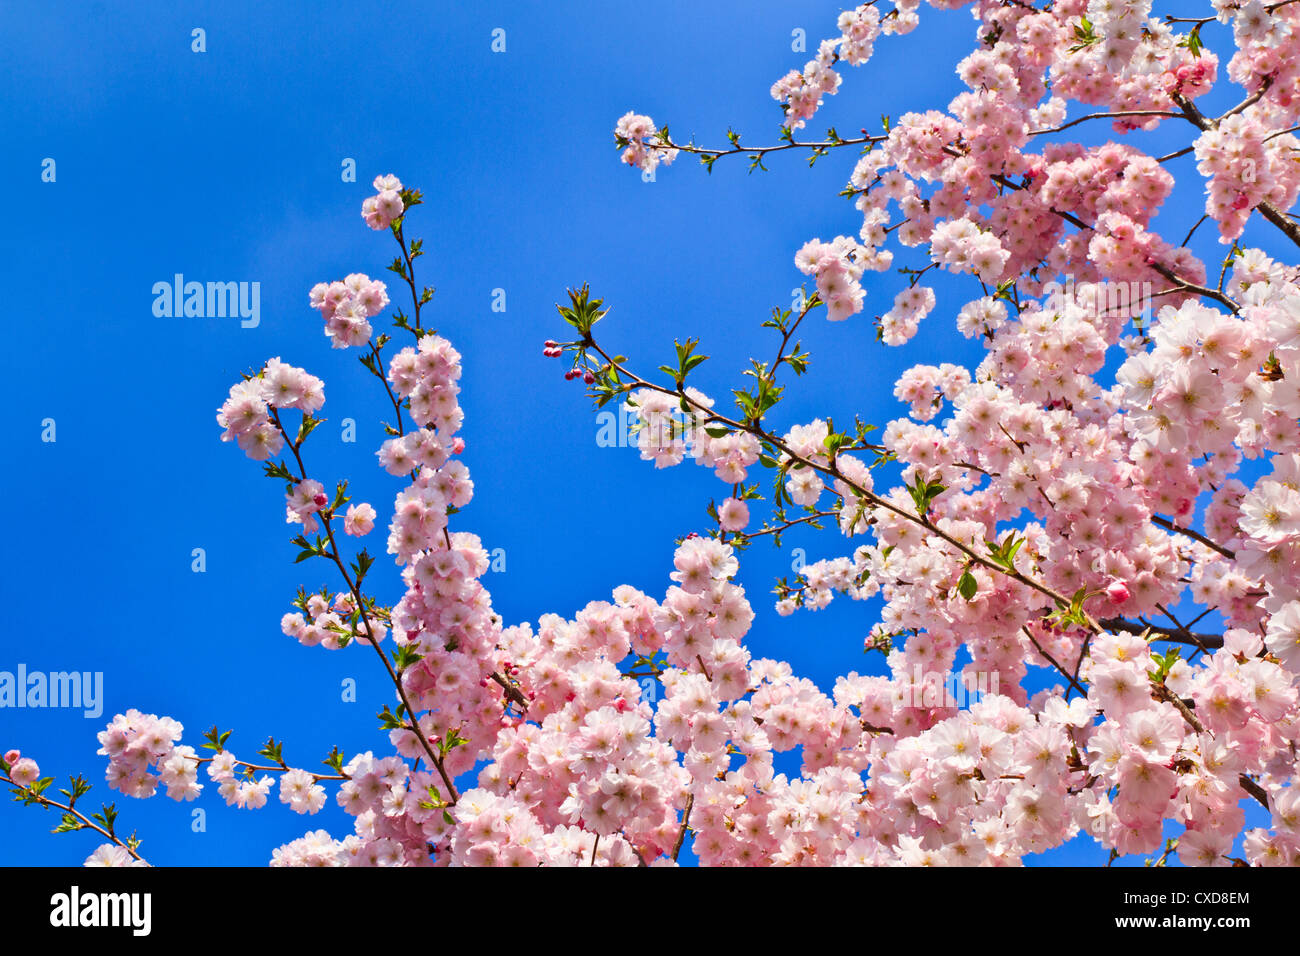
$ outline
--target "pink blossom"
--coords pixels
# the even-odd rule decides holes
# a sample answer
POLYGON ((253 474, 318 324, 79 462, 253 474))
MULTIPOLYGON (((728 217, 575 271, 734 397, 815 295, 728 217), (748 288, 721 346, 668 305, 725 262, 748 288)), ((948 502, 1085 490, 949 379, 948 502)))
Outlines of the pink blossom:
POLYGON ((749 510, 743 501, 735 498, 727 498, 718 509, 719 523, 724 530, 734 532, 743 531, 749 520, 749 510))
POLYGON ((366 502, 359 504, 350 504, 345 515, 345 531, 348 535, 357 536, 363 536, 367 534, 373 529, 376 516, 376 510, 366 502))

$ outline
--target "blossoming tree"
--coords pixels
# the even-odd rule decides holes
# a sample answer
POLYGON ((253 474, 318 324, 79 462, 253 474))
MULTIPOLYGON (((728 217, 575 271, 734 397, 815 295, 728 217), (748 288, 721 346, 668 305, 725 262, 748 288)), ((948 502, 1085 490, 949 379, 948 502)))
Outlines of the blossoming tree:
MULTIPOLYGON (((429 322, 408 220, 421 195, 384 175, 361 209, 366 223, 399 243, 391 269, 409 302, 393 314, 395 332, 377 334, 371 322, 391 307, 389 286, 360 272, 310 290, 333 347, 356 349, 394 408, 378 463, 404 483, 390 510, 355 501, 307 451, 325 398, 322 380, 276 359, 232 387, 217 417, 223 433, 283 486, 300 558, 333 565, 338 590, 299 594, 281 630, 303 644, 375 656, 397 695, 381 714, 391 751, 328 757, 324 772, 289 766, 274 739, 252 760, 239 759, 215 729, 196 750, 173 719, 128 711, 99 735, 111 789, 192 801, 210 780, 229 804, 255 809, 271 796, 308 815, 333 796, 357 821, 349 836, 316 831, 274 851, 275 865, 672 865, 687 843, 702 864, 1011 864, 1076 838, 1096 840, 1114 856, 1149 854, 1197 865, 1300 864, 1300 698, 1300 269, 1242 244, 1248 225, 1300 244, 1293 208, 1300 186, 1300 4, 1216 0, 1200 19, 1153 16, 1150 1, 930 0, 974 15, 975 50, 956 66, 967 89, 946 105, 853 137, 800 134, 841 81, 840 67, 866 64, 878 39, 914 29, 920 0, 850 9, 810 61, 772 86, 785 118, 779 144, 698 146, 631 112, 615 128, 623 161, 648 173, 688 153, 708 167, 737 156, 758 167, 774 152, 857 156, 845 190, 862 216, 857 235, 807 241, 793 259, 813 287, 796 308, 773 310, 774 358, 755 359, 733 401, 719 402, 688 383, 703 356, 689 339, 654 373, 601 345, 602 302, 583 287, 559 311, 571 331, 544 346, 597 401, 632 408, 641 456, 661 468, 692 458, 726 485, 711 525, 679 543, 662 598, 624 586, 567 618, 507 626, 480 580, 489 563, 479 538, 457 527, 474 488, 461 461, 460 354, 429 322), (797 334, 806 320, 867 321, 865 272, 889 273, 898 257, 903 275, 875 322, 884 345, 905 344, 938 302, 923 278, 934 268, 966 277, 955 329, 987 350, 979 367, 916 365, 894 389, 910 411, 876 436, 868 425, 780 421, 783 392, 810 368, 797 334), (743 641, 754 613, 735 577, 742 552, 795 526, 823 526, 844 551, 776 584, 780 614, 812 613, 837 595, 884 602, 866 645, 886 656, 888 676, 843 675, 827 693, 780 661, 752 658, 743 641), (1204 179, 1204 217, 1179 245, 1152 228, 1153 216, 1175 189, 1174 169, 1204 179), (382 509, 405 594, 390 608, 369 593, 375 558, 351 542, 371 535, 382 509), (951 678, 985 687, 997 689, 964 707, 932 691, 951 678), (1223 70, 1242 98, 1222 114, 1200 108, 1223 70), (1157 127, 1183 135, 1181 149, 1149 156, 1133 142, 1157 127), (1108 122, 1117 142, 1087 146, 1056 134, 1108 122), (776 755, 791 752, 793 772, 777 772, 776 755), (1267 826, 1246 827, 1249 805, 1267 826)), ((0 772, 21 800, 62 810, 62 831, 96 830, 105 840, 87 864, 143 863, 137 840, 119 836, 114 812, 84 813, 85 780, 55 793, 31 756, 9 750, 0 772)))

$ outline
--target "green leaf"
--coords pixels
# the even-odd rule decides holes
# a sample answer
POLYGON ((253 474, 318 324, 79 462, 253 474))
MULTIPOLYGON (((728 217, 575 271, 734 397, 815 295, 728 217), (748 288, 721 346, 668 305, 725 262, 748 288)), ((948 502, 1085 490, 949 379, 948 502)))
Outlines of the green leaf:
POLYGON ((282 742, 277 742, 273 737, 268 739, 267 743, 258 751, 258 755, 273 761, 278 764, 283 764, 282 749, 283 745, 282 742))
POLYGON ((373 559, 364 548, 358 553, 355 562, 351 564, 356 577, 356 583, 359 588, 362 581, 365 577, 369 570, 373 565, 373 559))
POLYGON ((583 335, 585 339, 589 339, 591 329, 595 323, 605 316, 608 310, 601 310, 602 300, 591 299, 588 285, 584 284, 579 290, 567 290, 570 300, 570 307, 556 305, 557 309, 563 318, 583 335))
POLYGON ((1171 672, 1172 668, 1181 657, 1181 649, 1177 647, 1172 647, 1162 656, 1153 652, 1152 659, 1158 664, 1158 668, 1153 674, 1149 675, 1152 681, 1158 683, 1163 683, 1171 672))
POLYGON ((852 443, 850 436, 844 433, 839 433, 831 431, 823 441, 823 445, 827 451, 829 458, 834 459, 841 448, 852 443))
POLYGON ((220 752, 224 747, 226 741, 230 735, 232 731, 220 732, 215 726, 205 733, 205 739, 207 742, 202 745, 203 749, 208 749, 220 752))
POLYGON ((322 418, 316 418, 304 413, 295 444, 300 445, 310 434, 316 428, 326 420, 322 418))
POLYGON ((1008 532, 999 545, 989 541, 984 541, 990 552, 990 559, 1001 567, 1010 572, 1015 572, 1014 559, 1016 554, 1025 542, 1026 538, 1017 538, 1014 532, 1008 532))
POLYGON ((422 657, 414 648, 414 644, 406 644, 396 649, 393 653, 393 657, 396 668, 400 672, 404 671, 420 661, 422 657))
POLYGON ((1093 25, 1086 16, 1082 16, 1079 23, 1074 30, 1074 36, 1078 42, 1070 48, 1070 52, 1076 52, 1101 41, 1095 32, 1093 25))
POLYGON ((916 506, 918 516, 925 517, 930 509, 931 502, 947 488, 937 482, 929 482, 922 476, 918 474, 914 485, 908 486, 908 490, 916 506))
POLYGON ((325 766, 329 767, 339 774, 343 773, 343 755, 335 745, 328 757, 322 762, 325 766))
POLYGON ((85 828, 85 824, 81 823, 73 814, 63 813, 61 823, 55 828, 50 831, 53 833, 75 832, 85 828))
POLYGON ((295 559, 295 563, 299 563, 311 557, 318 556, 325 556, 326 552, 325 544, 322 538, 318 535, 314 543, 308 543, 303 536, 300 535, 291 542, 298 546, 302 549, 295 559))
POLYGON ((346 493, 348 485, 347 480, 340 480, 337 485, 335 498, 333 502, 330 506, 330 511, 337 511, 346 503, 351 500, 346 493))
POLYGON ((280 462, 267 462, 263 464, 265 476, 292 482, 294 479, 292 474, 281 460, 280 462))

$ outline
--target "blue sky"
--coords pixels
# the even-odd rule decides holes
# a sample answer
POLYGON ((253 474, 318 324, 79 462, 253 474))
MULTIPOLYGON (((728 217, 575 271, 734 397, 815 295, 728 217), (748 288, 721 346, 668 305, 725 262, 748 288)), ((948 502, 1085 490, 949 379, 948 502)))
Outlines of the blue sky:
MULTIPOLYGON (((291 764, 313 768, 335 743, 348 754, 388 746, 372 715, 392 697, 370 653, 302 648, 277 630, 298 586, 334 584, 324 564, 295 565, 280 487, 218 436, 213 414, 239 373, 275 355, 325 378, 328 419, 308 443, 308 466, 327 484, 342 476, 386 518, 398 484, 374 466, 384 395, 348 353, 330 350, 306 298, 310 285, 358 271, 385 278, 392 239, 366 230, 357 212, 374 175, 391 172, 426 193, 407 230, 425 239, 422 279, 438 288, 428 319, 464 353, 465 458, 476 484, 476 499, 453 523, 505 552, 506 571, 487 575, 497 610, 511 623, 575 611, 625 582, 662 597, 676 537, 706 527, 705 505, 727 489, 695 465, 657 472, 628 449, 598 447, 590 404, 540 345, 565 330, 553 308, 568 286, 588 282, 613 310, 601 327, 603 342, 647 371, 669 358, 673 337, 700 336, 708 361, 697 384, 718 396, 737 384, 749 356, 771 351, 763 320, 800 282, 792 256, 805 239, 856 233, 861 217, 839 196, 854 156, 836 153, 811 168, 791 153, 769 159, 770 173, 747 175, 744 162, 719 163, 710 177, 685 155, 650 183, 617 162, 611 127, 630 108, 712 145, 733 125, 749 143, 775 142, 781 113, 767 94, 772 81, 808 58, 791 50, 792 30, 806 29, 809 46, 832 32, 840 1, 709 3, 361 3, 321 10, 319 4, 231 2, 7 5, 0 13, 0 98, 9 146, 0 157, 11 221, 0 240, 12 287, 1 433, 13 457, 0 480, 10 533, 2 590, 11 614, 0 647, 0 669, 103 671, 106 713, 96 720, 68 710, 0 710, 0 743, 36 757, 46 775, 82 771, 108 800, 95 736, 113 713, 132 707, 180 719, 192 744, 215 722, 245 758, 274 734, 291 764), (179 273, 198 281, 260 281, 261 324, 245 330, 236 319, 154 317, 152 286, 179 273), (340 421, 357 420, 357 443, 341 442, 340 421), (356 159, 358 183, 341 182, 343 159, 356 159), (358 681, 359 703, 341 701, 345 679, 358 681), (206 53, 191 52, 193 28, 206 30, 206 53), (207 572, 191 571, 193 548, 205 549, 207 572), (40 181, 44 158, 56 160, 56 182, 40 181), (57 442, 41 442, 43 420, 55 420, 57 442), (493 289, 505 289, 506 312, 491 311, 493 289), (495 28, 506 30, 506 52, 490 50, 495 28)), ((869 317, 887 309, 902 277, 869 275, 867 316, 805 328, 814 370, 777 416, 780 426, 828 415, 883 424, 904 411, 890 393, 899 373, 919 361, 978 362, 980 350, 956 335, 950 318, 971 288, 941 279, 939 307, 906 349, 877 345, 869 317)), ((755 655, 783 658, 828 691, 836 674, 882 666, 860 650, 879 607, 840 601, 816 615, 775 616, 768 592, 802 546, 811 561, 849 550, 838 536, 791 533, 780 550, 759 545, 743 559, 742 576, 758 615, 748 641, 755 655)), ((883 39, 869 67, 851 71, 811 130, 850 133, 911 109, 942 108, 960 88, 952 67, 971 47, 970 15, 926 10, 912 37, 883 39)), ((258 813, 229 810, 210 788, 197 804, 117 799, 124 831, 138 827, 149 859, 162 864, 264 864, 273 847, 318 827, 348 834, 352 821, 334 806, 308 819, 276 804, 258 813), (192 831, 194 807, 206 810, 206 831, 192 831)), ((96 846, 87 835, 50 836, 53 816, 7 807, 0 863, 78 863, 96 846)), ((1190 158, 1176 172, 1191 176, 1159 221, 1180 237, 1201 212, 1190 158)), ((1049 857, 1054 862, 1103 862, 1104 851, 1084 841, 1049 857)), ((371 575, 388 603, 401 594, 386 558, 371 575)))

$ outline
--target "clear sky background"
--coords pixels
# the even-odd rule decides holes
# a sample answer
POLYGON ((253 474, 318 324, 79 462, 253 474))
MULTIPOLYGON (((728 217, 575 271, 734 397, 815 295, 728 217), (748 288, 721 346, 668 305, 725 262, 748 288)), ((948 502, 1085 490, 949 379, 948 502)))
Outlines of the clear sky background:
MULTIPOLYGON (((9 301, 0 434, 9 453, 0 483, 7 515, 0 670, 103 671, 104 715, 94 720, 70 710, 0 710, 0 747, 17 747, 62 781, 79 770, 97 785, 87 799, 117 799, 123 832, 139 829, 145 855, 158 864, 265 864, 273 847, 321 826, 342 837, 353 822, 333 804, 309 819, 278 803, 256 813, 227 809, 210 785, 197 804, 133 800, 108 792, 94 734, 126 707, 178 718, 195 747, 208 726, 234 730, 228 746, 246 760, 273 734, 291 764, 314 769, 335 743, 346 753, 389 747, 373 716, 393 695, 372 653, 301 648, 277 628, 298 587, 337 586, 324 562, 294 565, 281 487, 218 435, 214 412, 239 374, 276 355, 325 379, 328 421, 307 443, 308 468, 329 486, 341 476, 387 520, 399 482, 376 468, 384 394, 349 352, 331 350, 306 299, 310 285, 358 270, 382 278, 396 246, 364 226, 358 212, 374 175, 391 172, 426 194, 407 231, 426 240, 419 278, 438 287, 428 319, 464 353, 465 458, 476 485, 475 501, 452 523, 504 551, 506 568, 484 579, 508 624, 575 611, 625 582, 662 598, 676 537, 707 527, 706 504, 728 488, 694 464, 657 472, 631 449, 599 447, 591 405, 540 345, 567 330, 553 309, 567 287, 588 281, 611 308, 601 339, 646 372, 670 358, 673 338, 699 335, 709 356, 696 384, 719 397, 738 385, 749 356, 770 354, 773 333, 758 326, 801 283, 792 256, 807 238, 857 234, 861 215, 839 196, 856 157, 841 150, 811 168, 793 153, 771 157, 768 173, 747 174, 745 161, 720 162, 710 177, 686 155, 650 183, 617 161, 611 127, 630 108, 715 146, 731 124, 751 143, 776 142, 781 116, 768 87, 809 55, 791 51, 792 30, 806 30, 809 49, 833 31, 840 0, 638 4, 602 2, 268 4, 195 2, 6 4, 0 11, 0 104, 8 146, 0 155, 9 225, 0 238, 9 301), (261 325, 245 330, 235 318, 155 318, 151 286, 179 272, 188 280, 261 282, 261 325), (341 441, 341 419, 357 420, 356 444, 341 441), (357 183, 340 181, 343 159, 356 159, 357 183), (345 679, 358 682, 359 703, 341 701, 345 679), (206 30, 206 53, 191 52, 193 28, 206 30), (192 549, 206 550, 206 573, 191 571, 192 549), (42 420, 55 419, 57 442, 41 442, 42 420), (57 181, 40 181, 44 158, 57 161, 57 181), (491 52, 493 29, 506 30, 506 53, 491 52), (492 312, 493 289, 505 289, 506 312, 492 312), (193 832, 194 808, 206 810, 206 830, 193 832)), ((902 276, 869 273, 867 314, 833 326, 819 317, 803 330, 814 368, 776 415, 779 427, 823 416, 884 424, 905 410, 890 394, 900 372, 918 362, 978 363, 982 351, 956 334, 951 316, 976 291, 971 279, 938 281, 939 306, 905 349, 876 344, 870 317, 888 309, 902 276)), ((838 534, 806 532, 749 551, 740 572, 758 616, 747 642, 755 655, 784 659, 827 691, 849 669, 883 671, 883 661, 860 650, 880 606, 838 600, 826 611, 777 618, 768 592, 803 547, 810 562, 851 549, 838 534)), ((926 10, 913 36, 883 39, 870 66, 852 70, 808 133, 877 131, 881 114, 942 107, 961 89, 952 68, 973 46, 970 13, 926 10)), ((98 843, 86 834, 50 836, 56 816, 9 805, 0 810, 0 863, 79 864, 98 843)), ((1174 169, 1186 182, 1157 222, 1178 237, 1201 215, 1201 186, 1188 157, 1174 169)), ((1104 863, 1106 852, 1084 837, 1046 862, 1104 863)), ((392 558, 382 557, 370 578, 386 603, 401 596, 392 558)), ((1222 255, 1207 226, 1200 250, 1213 263, 1222 255)), ((1174 140, 1164 131, 1137 141, 1155 151, 1174 140)), ((924 265, 916 249, 895 264, 924 265)), ((382 527, 367 543, 382 556, 382 527)))

